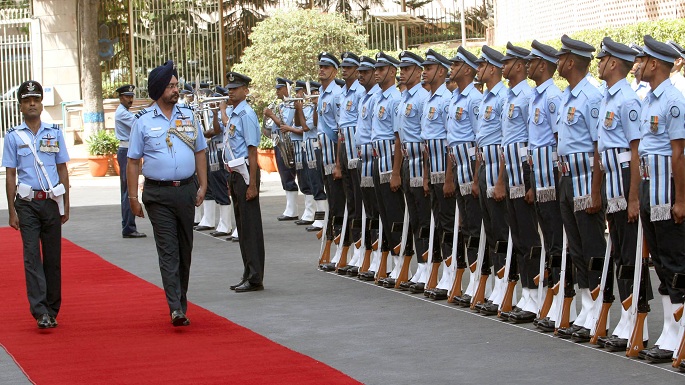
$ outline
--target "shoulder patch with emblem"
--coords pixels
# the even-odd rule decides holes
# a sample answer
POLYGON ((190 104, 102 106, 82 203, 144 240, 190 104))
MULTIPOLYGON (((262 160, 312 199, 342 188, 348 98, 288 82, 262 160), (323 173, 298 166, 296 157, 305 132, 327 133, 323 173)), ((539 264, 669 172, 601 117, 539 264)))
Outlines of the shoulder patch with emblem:
POLYGON ((599 115, 599 110, 596 108, 592 108, 591 111, 591 115, 593 118, 597 118, 599 115))
POLYGON ((549 112, 551 113, 555 113, 556 109, 556 106, 554 102, 550 102, 548 106, 549 112))
POLYGON ((632 121, 636 121, 638 118, 638 114, 636 110, 631 110, 629 113, 629 119, 632 121))
POLYGON ((675 118, 676 118, 680 115, 680 111, 678 107, 676 106, 672 106, 670 110, 671 116, 675 118))
POLYGON ((479 106, 474 106, 473 109, 473 114, 477 116, 479 115, 479 106))
POLYGON ((138 118, 143 115, 149 112, 151 112, 149 111, 151 110, 143 109, 140 111, 136 114, 135 113, 135 118, 138 118))

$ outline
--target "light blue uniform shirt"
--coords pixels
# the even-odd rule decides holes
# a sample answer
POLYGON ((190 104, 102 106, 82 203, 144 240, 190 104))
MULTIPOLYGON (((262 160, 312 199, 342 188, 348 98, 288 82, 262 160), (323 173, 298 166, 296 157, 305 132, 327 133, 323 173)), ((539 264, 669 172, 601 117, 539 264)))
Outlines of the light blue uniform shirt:
POLYGON ((390 140, 395 139, 394 132, 394 127, 397 109, 400 99, 400 91, 392 84, 387 90, 379 92, 375 98, 375 103, 372 110, 371 139, 374 142, 382 140, 390 140))
POLYGON ((376 83, 368 92, 368 93, 361 98, 359 102, 359 112, 356 132, 355 133, 355 143, 357 146, 371 143, 372 130, 371 126, 376 95, 381 92, 381 88, 376 83))
POLYGON ((558 110, 561 105, 562 93, 551 78, 534 88, 531 96, 528 117, 528 146, 530 150, 542 147, 556 145, 556 139, 554 135, 557 131, 556 125, 558 110))
POLYGON ((339 114, 338 126, 342 128, 352 126, 356 126, 358 121, 359 105, 359 100, 364 96, 366 92, 363 86, 356 79, 349 89, 348 89, 346 85, 341 88, 339 114))
POLYGON ((318 131, 314 124, 314 110, 313 106, 303 106, 303 114, 306 120, 306 124, 309 129, 308 131, 304 132, 303 137, 304 140, 314 139, 318 139, 318 131))
POLYGON ((648 93, 642 104, 641 124, 640 129, 642 137, 639 147, 639 156, 650 155, 672 156, 671 140, 681 139, 685 138, 685 104, 681 93, 672 84, 668 78, 656 88, 648 93))
POLYGON ((504 106, 502 117, 502 146, 514 143, 528 142, 528 128, 527 128, 530 99, 532 98, 532 89, 524 79, 514 87, 509 89, 507 93, 507 100, 504 106))
POLYGON ((501 144, 502 138, 502 129, 501 120, 503 107, 506 102, 508 89, 505 87, 504 83, 500 81, 499 83, 485 93, 479 108, 479 120, 478 129, 476 133, 476 141, 478 147, 482 147, 497 144, 501 144))
POLYGON ((479 109, 483 96, 471 82, 463 91, 458 88, 453 91, 448 113, 447 128, 447 138, 449 146, 454 146, 460 143, 470 142, 474 142, 476 133, 479 114, 479 109))
POLYGON ((421 86, 420 82, 411 88, 402 92, 400 101, 398 105, 398 117, 395 131, 399 133, 402 143, 417 142, 421 142, 421 122, 422 112, 426 101, 431 94, 421 86))
MULTIPOLYGON (((285 103, 281 102, 279 106, 280 112, 280 117, 278 113, 275 115, 281 119, 282 117, 282 123, 289 126, 292 126, 294 119, 295 109, 290 107, 285 106, 285 103)), ((270 128, 272 133, 276 133, 281 128, 274 122, 270 128)))
POLYGON ((25 123, 15 127, 7 132, 4 142, 2 161, 2 167, 15 168, 17 172, 17 181, 31 186, 33 190, 40 190, 47 191, 59 183, 59 178, 56 166, 70 160, 62 132, 59 127, 42 123, 35 136, 25 123), (32 142, 39 159, 43 164, 53 186, 49 185, 29 146, 18 136, 18 131, 23 131, 32 142))
POLYGON ((558 111, 557 123, 558 131, 558 155, 568 155, 576 153, 594 152, 594 147, 593 143, 597 141, 597 124, 599 116, 599 109, 601 102, 602 96, 598 89, 590 83, 586 77, 582 80, 571 90, 567 89, 564 93, 561 107, 558 111))
POLYGON ((191 109, 177 105, 172 108, 171 120, 166 117, 156 104, 142 111, 136 115, 137 119, 132 128, 128 153, 128 158, 137 159, 144 158, 142 173, 147 178, 163 181, 187 179, 195 173, 195 153, 205 150, 207 146, 206 141, 199 126, 195 121, 191 109), (194 149, 190 149, 184 142, 175 135, 166 135, 170 127, 175 127, 184 134, 195 138, 195 144, 194 149), (168 145, 167 139, 168 137, 172 146, 168 145))
POLYGON ((225 159, 230 161, 234 159, 245 158, 248 156, 248 146, 258 147, 261 139, 261 131, 257 116, 255 112, 247 102, 243 99, 232 111, 227 124, 228 126, 224 133, 224 141, 225 145, 224 149, 225 159))
POLYGON ((421 137, 423 140, 442 139, 447 139, 447 119, 449 111, 449 106, 452 94, 443 83, 435 92, 429 96, 424 105, 423 113, 421 119, 421 137))
POLYGON ((332 141, 337 142, 337 132, 338 128, 337 124, 339 96, 341 92, 341 88, 332 80, 324 91, 323 86, 320 87, 320 95, 317 104, 318 117, 317 126, 318 131, 325 134, 332 141))
POLYGON ((640 128, 641 101, 637 95, 632 89, 626 79, 622 79, 607 90, 603 97, 599 112, 598 127, 598 151, 602 152, 611 148, 630 148, 630 141, 641 138, 640 128))
POLYGON ((115 134, 118 140, 123 141, 129 141, 131 129, 135 121, 135 115, 130 112, 122 103, 117 108, 115 112, 115 134))

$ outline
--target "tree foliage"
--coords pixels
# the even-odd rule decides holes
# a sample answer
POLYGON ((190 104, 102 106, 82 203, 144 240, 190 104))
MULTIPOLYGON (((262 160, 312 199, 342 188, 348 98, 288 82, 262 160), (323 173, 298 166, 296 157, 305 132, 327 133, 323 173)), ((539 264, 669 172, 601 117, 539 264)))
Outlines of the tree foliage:
POLYGON ((284 77, 294 80, 317 80, 318 68, 317 54, 326 51, 340 55, 343 51, 361 52, 368 38, 360 32, 355 24, 347 22, 340 14, 327 14, 309 10, 278 11, 271 17, 257 24, 250 36, 252 43, 245 51, 241 62, 233 67, 234 71, 248 75, 253 79, 250 91, 259 108, 274 99, 274 86, 276 77, 284 77))

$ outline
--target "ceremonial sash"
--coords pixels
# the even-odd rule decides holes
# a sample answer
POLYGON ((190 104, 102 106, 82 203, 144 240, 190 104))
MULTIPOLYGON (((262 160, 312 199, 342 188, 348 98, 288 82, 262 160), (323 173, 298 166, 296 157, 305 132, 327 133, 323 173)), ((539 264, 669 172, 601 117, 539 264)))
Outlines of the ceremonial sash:
POLYGON ((423 187, 423 159, 421 149, 421 142, 409 142, 403 144, 405 154, 404 154, 408 161, 410 183, 410 187, 423 187))
POLYGON ((323 133, 319 133, 318 137, 319 139, 319 144, 321 148, 324 174, 329 176, 333 171, 335 167, 335 145, 334 141, 330 139, 327 135, 323 133))
POLYGON ((494 144, 496 145, 489 145, 481 148, 483 163, 485 168, 486 184, 486 194, 487 198, 493 198, 495 185, 499 176, 499 162, 498 162, 500 151, 500 145, 494 144))
POLYGON ((339 139, 338 144, 343 144, 347 156, 348 162, 347 169, 352 169, 357 168, 357 164, 359 160, 356 149, 355 138, 356 126, 349 126, 340 129, 339 134, 339 139))
POLYGON ((292 140, 294 150, 294 154, 295 166, 296 170, 302 170, 303 168, 303 142, 299 140, 292 140))
POLYGON ((557 159, 556 149, 555 146, 547 146, 545 147, 539 147, 532 150, 532 159, 531 159, 536 185, 536 200, 540 203, 556 200, 556 191, 554 171, 554 166, 557 159))
POLYGON ((475 159, 475 154, 476 148, 474 142, 464 142, 451 147, 451 155, 456 166, 455 171, 457 178, 457 182, 462 196, 471 194, 473 179, 473 174, 471 164, 472 159, 475 159))
POLYGON ((671 157, 659 155, 648 155, 642 157, 642 169, 643 179, 648 180, 650 189, 650 218, 652 222, 667 220, 671 219, 671 203, 672 171, 671 157))
POLYGON ((503 148, 503 154, 504 156, 506 169, 509 181, 509 195, 510 199, 515 199, 525 197, 525 187, 522 163, 527 157, 527 143, 512 143, 503 148))
POLYGON ((625 165, 629 165, 631 154, 631 150, 624 148, 611 148, 602 152, 602 163, 605 173, 605 182, 607 201, 607 213, 613 213, 627 209, 627 202, 625 198, 625 191, 623 183, 623 175, 622 170, 625 165))
POLYGON ((317 169, 317 162, 315 150, 319 148, 318 141, 316 138, 311 138, 305 141, 305 153, 307 164, 309 169, 317 169))
POLYGON ((360 156, 361 168, 360 172, 361 176, 360 187, 374 187, 373 178, 373 147, 371 143, 365 144, 359 146, 358 150, 359 158, 360 156))
POLYGON ((380 140, 373 143, 375 154, 378 159, 380 178, 380 183, 389 183, 393 169, 393 161, 392 157, 394 149, 394 139, 390 139, 388 140, 380 140))
POLYGON ((432 139, 426 140, 425 144, 429 155, 430 177, 431 184, 439 184, 445 182, 445 170, 446 148, 447 143, 446 139, 432 139))
POLYGON ((567 173, 570 175, 573 186, 573 192, 574 212, 586 209, 592 205, 591 186, 592 188, 592 168, 593 158, 592 153, 575 153, 563 157, 567 165, 563 168, 568 167, 567 173))

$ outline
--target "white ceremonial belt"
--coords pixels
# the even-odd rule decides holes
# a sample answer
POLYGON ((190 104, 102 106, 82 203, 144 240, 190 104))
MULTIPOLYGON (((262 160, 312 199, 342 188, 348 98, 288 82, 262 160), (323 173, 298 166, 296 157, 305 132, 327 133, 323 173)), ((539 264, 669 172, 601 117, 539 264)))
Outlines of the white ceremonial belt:
POLYGON ((630 161, 632 157, 632 151, 629 150, 629 151, 619 153, 617 156, 617 159, 619 163, 623 163, 630 162, 630 161))
POLYGON ((124 148, 128 148, 129 146, 129 141, 120 141, 119 143, 119 147, 124 148))
POLYGON ((222 149, 226 146, 225 145, 222 141, 222 143, 217 143, 217 149, 222 149))

